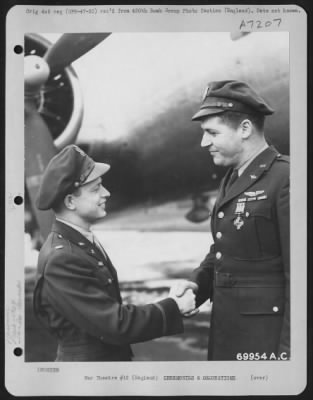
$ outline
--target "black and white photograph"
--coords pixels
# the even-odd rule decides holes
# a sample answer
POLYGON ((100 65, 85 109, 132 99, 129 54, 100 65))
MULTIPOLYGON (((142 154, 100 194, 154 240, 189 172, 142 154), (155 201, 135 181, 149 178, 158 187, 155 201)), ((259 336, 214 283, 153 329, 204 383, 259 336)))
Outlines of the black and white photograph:
POLYGON ((155 395, 297 394, 305 388, 306 320, 296 311, 306 307, 305 179, 298 180, 306 164, 305 85, 306 52, 302 41, 307 23, 302 9, 296 6, 120 6, 16 6, 7 17, 9 55, 7 59, 7 170, 6 239, 6 386, 10 393, 17 395, 155 395), (20 22, 19 31, 13 31, 13 24, 20 22), (17 384, 17 372, 25 377, 17 384), (282 380, 290 382, 282 388, 282 380))

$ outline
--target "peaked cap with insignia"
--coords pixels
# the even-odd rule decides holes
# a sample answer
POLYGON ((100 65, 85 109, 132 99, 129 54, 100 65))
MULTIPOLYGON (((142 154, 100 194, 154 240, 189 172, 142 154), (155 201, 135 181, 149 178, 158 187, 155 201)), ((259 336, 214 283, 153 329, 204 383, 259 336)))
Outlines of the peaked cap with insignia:
POLYGON ((36 201, 36 206, 41 210, 47 210, 53 207, 63 200, 66 195, 72 193, 77 188, 102 176, 110 169, 110 165, 96 162, 91 158, 82 150, 77 145, 69 145, 52 158, 46 168, 43 174, 36 201))
POLYGON ((221 113, 227 111, 237 112, 251 114, 256 114, 269 115, 274 113, 274 110, 267 104, 263 98, 259 95, 247 84, 241 81, 229 80, 224 81, 214 81, 208 84, 205 90, 200 110, 192 117, 192 120, 200 120, 212 115, 221 113))

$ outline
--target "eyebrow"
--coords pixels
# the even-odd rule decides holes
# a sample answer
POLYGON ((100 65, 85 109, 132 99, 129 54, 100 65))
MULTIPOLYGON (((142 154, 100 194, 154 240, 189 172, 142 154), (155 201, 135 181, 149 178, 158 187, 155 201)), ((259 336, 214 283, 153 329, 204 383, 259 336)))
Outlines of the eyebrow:
POLYGON ((201 127, 204 132, 214 133, 218 133, 216 132, 218 131, 212 128, 205 128, 201 127))
POLYGON ((91 186, 91 189, 95 188, 99 185, 100 185, 102 181, 100 177, 98 178, 96 178, 98 179, 94 181, 91 186))

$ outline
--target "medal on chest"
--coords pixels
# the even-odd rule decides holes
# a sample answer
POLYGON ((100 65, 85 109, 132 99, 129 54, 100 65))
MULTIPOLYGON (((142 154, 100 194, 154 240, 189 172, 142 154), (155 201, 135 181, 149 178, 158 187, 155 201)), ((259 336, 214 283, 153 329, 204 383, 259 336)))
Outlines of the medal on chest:
POLYGON ((239 201, 243 199, 239 199, 236 205, 235 213, 237 216, 234 221, 234 223, 233 223, 237 230, 240 230, 244 224, 244 219, 242 218, 245 210, 245 205, 247 204, 243 201, 239 201))

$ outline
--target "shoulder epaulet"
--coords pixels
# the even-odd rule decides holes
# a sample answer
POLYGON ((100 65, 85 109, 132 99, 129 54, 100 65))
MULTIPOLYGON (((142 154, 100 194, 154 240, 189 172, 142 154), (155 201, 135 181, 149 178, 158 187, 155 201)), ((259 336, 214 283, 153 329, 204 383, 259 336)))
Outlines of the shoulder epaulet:
POLYGON ((52 249, 59 250, 63 249, 64 248, 70 248, 70 244, 69 241, 60 234, 58 233, 56 233, 53 238, 52 247, 52 249))

